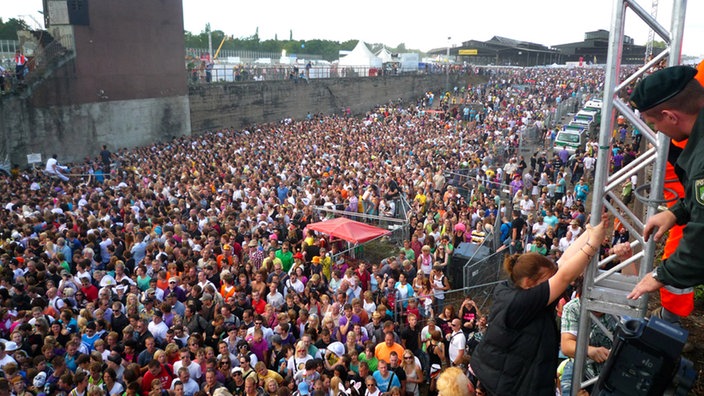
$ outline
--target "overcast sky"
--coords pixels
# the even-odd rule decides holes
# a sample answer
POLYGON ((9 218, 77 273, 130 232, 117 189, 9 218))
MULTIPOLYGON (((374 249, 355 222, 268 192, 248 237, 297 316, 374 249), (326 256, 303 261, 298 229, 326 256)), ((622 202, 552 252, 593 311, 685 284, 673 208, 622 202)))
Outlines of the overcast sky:
MULTIPOLYGON (((236 37, 252 36, 258 27, 260 39, 288 39, 291 30, 296 40, 325 39, 338 41, 359 40, 374 43, 383 43, 392 47, 404 42, 406 48, 426 50, 460 45, 462 41, 473 39, 484 41, 496 35, 550 46, 583 40, 585 32, 601 29, 610 30, 613 0, 574 1, 540 0, 492 0, 488 1, 408 2, 359 0, 350 2, 310 0, 295 2, 277 0, 269 2, 222 0, 183 0, 185 29, 194 33, 202 32, 209 21, 213 30, 221 30, 236 37)), ((683 42, 683 54, 701 57, 704 53, 704 0, 689 0, 683 42)), ((5 20, 12 17, 31 15, 41 23, 42 18, 38 11, 42 9, 42 0, 27 0, 13 1, 5 0, 0 8, 0 16, 5 20)), ((631 10, 627 10, 626 34, 634 38, 636 44, 645 45, 649 29, 631 10)), ((672 6, 672 0, 659 0, 658 21, 669 31, 672 6)), ((651 1, 642 1, 640 6, 649 11, 651 7, 651 1)), ((36 23, 27 18, 28 23, 33 27, 36 23)))

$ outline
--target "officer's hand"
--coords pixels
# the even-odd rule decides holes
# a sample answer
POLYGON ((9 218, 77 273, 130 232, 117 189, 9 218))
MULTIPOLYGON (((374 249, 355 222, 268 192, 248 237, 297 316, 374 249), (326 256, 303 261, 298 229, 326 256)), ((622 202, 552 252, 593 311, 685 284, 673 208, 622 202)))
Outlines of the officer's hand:
POLYGON ((643 235, 646 242, 648 241, 650 236, 657 227, 657 231, 654 235, 654 239, 657 243, 667 231, 674 226, 676 222, 675 214, 668 210, 657 214, 649 218, 644 228, 643 235))
POLYGON ((636 285, 627 298, 630 299, 637 299, 644 294, 655 291, 659 289, 665 285, 653 278, 651 274, 649 273, 636 285))

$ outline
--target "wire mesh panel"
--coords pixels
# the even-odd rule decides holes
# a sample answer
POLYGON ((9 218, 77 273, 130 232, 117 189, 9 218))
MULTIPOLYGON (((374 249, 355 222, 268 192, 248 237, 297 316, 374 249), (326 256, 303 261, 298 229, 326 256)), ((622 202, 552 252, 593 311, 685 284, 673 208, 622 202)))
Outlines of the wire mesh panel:
POLYGON ((463 270, 465 289, 471 289, 473 298, 479 307, 484 306, 491 300, 495 286, 501 281, 506 279, 506 273, 501 269, 505 255, 509 251, 500 251, 493 254, 480 261, 474 262, 469 259, 463 270))

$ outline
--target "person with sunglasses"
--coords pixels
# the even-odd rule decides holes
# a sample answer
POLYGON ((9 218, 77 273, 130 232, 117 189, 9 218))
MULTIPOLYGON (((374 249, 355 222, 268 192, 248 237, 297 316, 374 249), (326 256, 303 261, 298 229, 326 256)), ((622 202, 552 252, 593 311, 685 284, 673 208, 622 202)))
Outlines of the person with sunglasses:
POLYGON ((251 362, 244 356, 240 356, 239 359, 239 366, 242 371, 243 379, 249 378, 250 377, 254 378, 255 382, 258 383, 258 378, 257 374, 253 368, 251 366, 251 362))
POLYGON ((416 396, 420 395, 419 385, 425 382, 422 369, 417 359, 410 349, 406 349, 403 354, 401 366, 406 375, 406 394, 412 394, 416 396))
POLYGON ((456 366, 463 363, 463 360, 465 356, 466 337, 461 327, 461 322, 459 318, 454 318, 450 324, 452 330, 451 334, 447 335, 448 345, 448 353, 451 365, 456 366))
POLYGON ((382 395, 382 393, 378 387, 376 381, 373 376, 369 375, 365 380, 366 392, 364 392, 364 396, 378 396, 382 395))

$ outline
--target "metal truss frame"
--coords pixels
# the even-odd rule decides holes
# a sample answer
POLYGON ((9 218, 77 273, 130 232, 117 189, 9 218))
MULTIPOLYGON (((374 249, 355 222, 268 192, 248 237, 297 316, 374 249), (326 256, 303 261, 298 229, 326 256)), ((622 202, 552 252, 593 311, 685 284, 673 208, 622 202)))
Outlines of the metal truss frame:
POLYGON ((643 199, 646 219, 656 213, 663 202, 663 191, 665 168, 669 146, 669 138, 652 130, 621 98, 621 93, 639 77, 644 75, 666 58, 668 67, 680 64, 682 42, 687 0, 673 0, 671 28, 668 32, 644 7, 631 0, 614 0, 605 77, 604 93, 597 165, 595 171, 594 193, 591 211, 591 225, 597 225, 600 220, 599 214, 605 209, 619 219, 628 230, 632 238, 631 246, 638 252, 631 258, 606 271, 599 269, 616 258, 612 255, 600 262, 595 258, 585 272, 572 389, 573 396, 582 388, 596 382, 597 377, 583 382, 584 367, 587 359, 587 349, 592 322, 599 323, 593 313, 598 312, 617 316, 644 317, 647 309, 647 294, 636 301, 625 298, 639 280, 652 270, 655 259, 655 245, 652 239, 645 243, 642 237, 644 222, 622 202, 620 194, 615 191, 626 179, 636 173, 651 175, 641 188, 649 186, 648 198, 643 199), (631 10, 651 28, 667 45, 665 49, 630 76, 621 76, 621 66, 626 14, 627 9, 631 10), (627 166, 615 173, 610 174, 611 143, 617 112, 622 115, 641 132, 645 139, 652 147, 640 155, 627 166), (634 263, 639 264, 638 277, 621 274, 619 271, 634 263))

